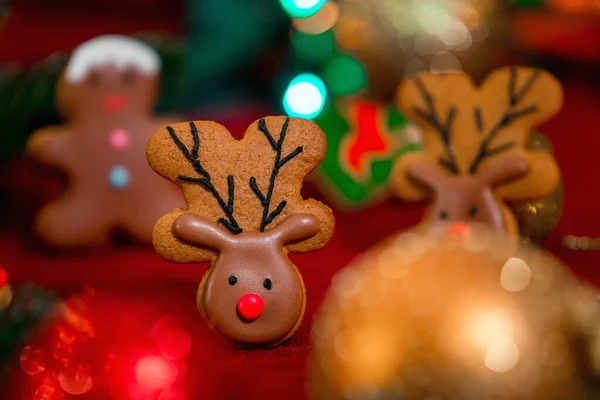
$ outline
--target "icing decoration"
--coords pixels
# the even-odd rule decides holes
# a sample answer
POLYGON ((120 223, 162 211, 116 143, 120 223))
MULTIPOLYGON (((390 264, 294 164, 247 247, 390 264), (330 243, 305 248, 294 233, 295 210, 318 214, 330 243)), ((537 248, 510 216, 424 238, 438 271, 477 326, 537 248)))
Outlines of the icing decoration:
POLYGON ((127 98, 124 96, 106 96, 103 102, 103 108, 107 111, 111 112, 115 112, 123 110, 127 105, 127 98))
POLYGON ((242 296, 237 305, 238 311, 244 320, 253 321, 259 318, 262 313, 264 309, 264 302, 261 296, 257 294, 247 294, 242 296))
POLYGON ((481 87, 477 88, 467 76, 461 73, 437 74, 423 73, 403 83, 398 92, 398 101, 402 109, 423 131, 423 152, 413 153, 398 161, 393 173, 393 185, 399 196, 407 200, 420 200, 433 197, 433 202, 425 219, 487 223, 495 229, 518 233, 517 221, 504 202, 545 198, 554 191, 559 181, 559 170, 553 157, 547 153, 530 151, 527 144, 529 133, 533 127, 548 119, 560 109, 562 102, 562 90, 559 82, 549 74, 537 69, 512 67, 501 69, 491 74, 481 87), (458 92, 463 94, 458 102, 454 94, 458 92))
POLYGON ((300 276, 293 265, 281 250, 285 245, 312 237, 319 231, 319 221, 311 214, 297 214, 290 217, 275 227, 265 232, 248 232, 233 234, 214 223, 192 213, 186 213, 177 218, 173 226, 173 233, 180 239, 189 243, 201 244, 218 250, 218 257, 203 280, 198 293, 199 306, 213 326, 224 335, 234 340, 248 344, 267 344, 278 343, 292 332, 301 319, 304 311, 304 287, 300 276), (268 277, 273 281, 271 290, 264 289, 264 280, 268 277), (237 279, 233 286, 230 280, 233 273, 237 279))
POLYGON ((176 134, 172 127, 168 125, 167 129, 172 139, 185 156, 192 164, 194 169, 201 177, 191 177, 180 175, 179 179, 183 181, 197 183, 201 184, 206 187, 214 197, 228 218, 220 218, 217 220, 233 233, 241 233, 242 231, 233 215, 234 205, 234 194, 235 188, 234 183, 234 178, 231 174, 227 177, 228 187, 228 199, 226 203, 214 186, 211 181, 211 176, 202 166, 198 156, 200 145, 198 130, 194 122, 189 122, 193 140, 193 146, 190 152, 176 134))
POLYGON ((326 132, 328 144, 327 155, 319 168, 316 181, 328 197, 340 207, 353 209, 367 206, 387 195, 387 190, 394 161, 406 154, 420 148, 414 137, 407 135, 411 130, 411 126, 403 115, 394 107, 389 107, 383 104, 360 98, 347 101, 340 101, 333 104, 314 121, 326 132))
POLYGON ((303 147, 299 146, 294 150, 281 159, 282 150, 290 119, 286 119, 281 130, 280 136, 278 142, 274 139, 268 130, 265 124, 265 119, 259 120, 259 129, 265 136, 276 153, 273 169, 270 178, 268 189, 266 194, 262 193, 257 184, 256 178, 253 175, 250 179, 250 186, 260 201, 263 207, 263 213, 260 227, 260 231, 263 232, 266 226, 272 222, 274 218, 282 212, 287 203, 287 200, 282 200, 274 210, 270 212, 269 210, 276 178, 281 168, 299 154, 303 151, 303 147))
POLYGON ((177 209, 161 218, 155 225, 154 242, 156 250, 165 258, 178 263, 211 261, 211 266, 200 283, 197 296, 198 309, 210 326, 225 336, 243 345, 271 347, 280 344, 294 333, 303 319, 306 301, 303 281, 297 269, 287 256, 290 251, 306 252, 323 246, 332 235, 333 221, 332 211, 317 201, 301 199, 300 189, 303 178, 316 167, 325 154, 326 142, 322 131, 311 121, 296 118, 268 117, 254 122, 240 141, 235 140, 226 129, 215 123, 198 121, 168 126, 156 133, 148 143, 147 152, 149 163, 158 173, 181 186, 188 201, 188 209, 177 209))
POLYGON ((149 46, 137 40, 126 36, 116 35, 104 35, 88 41, 78 47, 73 53, 65 73, 65 77, 68 83, 74 84, 78 83, 84 79, 90 69, 109 65, 113 65, 122 70, 132 66, 142 73, 153 76, 159 74, 161 65, 159 55, 149 46))
POLYGON ((122 166, 116 166, 111 169, 109 176, 109 182, 110 186, 116 189, 122 189, 126 188, 129 184, 130 180, 130 172, 126 167, 122 166))
POLYGON ((116 129, 111 131, 109 135, 109 144, 112 149, 116 151, 123 151, 127 149, 130 143, 130 137, 127 131, 123 129, 116 129))

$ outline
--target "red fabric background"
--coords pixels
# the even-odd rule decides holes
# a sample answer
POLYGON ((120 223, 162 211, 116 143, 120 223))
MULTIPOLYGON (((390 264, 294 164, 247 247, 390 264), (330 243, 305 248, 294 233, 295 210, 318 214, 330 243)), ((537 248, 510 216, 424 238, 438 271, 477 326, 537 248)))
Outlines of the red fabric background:
MULTIPOLYGON (((6 266, 14 283, 32 281, 61 291, 78 290, 84 282, 93 285, 102 294, 96 305, 99 310, 98 320, 106 328, 123 329, 120 323, 134 324, 139 336, 149 332, 155 319, 164 314, 174 314, 193 336, 192 352, 187 361, 189 369, 185 389, 190 399, 209 398, 236 399, 305 399, 305 373, 311 320, 335 272, 345 266, 354 256, 370 247, 389 234, 410 226, 419 219, 422 208, 392 200, 356 213, 336 212, 336 233, 327 247, 319 252, 291 257, 304 275, 308 299, 305 321, 289 345, 266 351, 239 351, 210 332, 195 310, 195 290, 207 265, 172 265, 162 260, 150 250, 125 248, 107 250, 91 255, 49 255, 34 245, 25 233, 28 220, 48 194, 55 195, 61 187, 35 167, 17 161, 0 172, 2 186, 10 192, 2 217, 3 229, 0 235, 0 263, 6 266), (37 187, 45 195, 35 195, 37 187), (146 313, 139 312, 141 304, 146 313)), ((600 252, 570 252, 560 245, 561 236, 569 234, 600 236, 600 192, 597 175, 600 170, 600 136, 598 130, 600 119, 600 92, 588 79, 563 77, 565 88, 565 107, 560 115, 541 129, 554 143, 557 158, 563 170, 566 192, 565 210, 560 225, 547 242, 547 247, 584 278, 600 285, 600 252)), ((59 13, 27 16, 15 11, 4 32, 0 33, 0 60, 19 58, 25 61, 36 59, 53 49, 67 50, 83 40, 106 31, 129 33, 148 27, 163 26, 166 31, 178 30, 178 18, 145 19, 143 24, 129 18, 120 21, 111 17, 110 30, 105 25, 107 20, 83 21, 59 13), (70 29, 54 29, 65 23, 70 29), (43 31, 44 41, 38 40, 43 31)), ((30 398, 36 383, 17 370, 12 388, 19 390, 9 398, 30 398)), ((250 122, 263 115, 241 113, 225 123, 234 132, 241 133, 250 122)), ((106 398, 106 394, 93 390, 87 398, 106 398)), ((306 195, 321 196, 308 187, 306 195)))

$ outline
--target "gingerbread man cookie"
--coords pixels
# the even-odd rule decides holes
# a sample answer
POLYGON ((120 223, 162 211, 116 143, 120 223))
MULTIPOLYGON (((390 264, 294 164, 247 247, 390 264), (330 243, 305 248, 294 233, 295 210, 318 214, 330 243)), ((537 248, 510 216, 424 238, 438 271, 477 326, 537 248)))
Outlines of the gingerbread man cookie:
POLYGON ((560 181, 560 172, 552 155, 545 152, 532 151, 527 148, 529 132, 559 111, 562 105, 562 89, 560 83, 547 72, 531 68, 513 67, 498 70, 492 73, 481 86, 477 87, 467 75, 460 73, 436 74, 424 73, 403 83, 398 91, 397 100, 404 113, 421 128, 423 137, 423 151, 408 155, 397 162, 393 172, 392 184, 399 197, 415 202, 433 197, 433 203, 427 215, 426 220, 471 221, 485 222, 496 229, 518 233, 518 224, 504 201, 525 201, 545 198, 555 190, 560 181))
POLYGON ((165 178, 181 186, 188 205, 187 209, 176 209, 159 220, 155 226, 153 242, 157 251, 168 260, 178 263, 211 262, 211 267, 204 276, 198 290, 197 303, 200 313, 216 331, 243 345, 274 346, 283 342, 294 333, 302 321, 306 300, 304 285, 300 273, 288 258, 288 252, 307 252, 323 247, 331 237, 334 227, 333 214, 327 206, 313 199, 304 200, 300 194, 303 178, 319 165, 326 152, 326 137, 315 123, 307 120, 281 117, 266 117, 253 123, 239 142, 222 126, 213 122, 194 122, 174 124, 158 131, 150 140, 147 147, 147 157, 152 168, 165 178))
POLYGON ((167 123, 153 116, 152 112, 157 92, 160 64, 159 56, 148 46, 129 37, 108 35, 90 40, 75 50, 61 78, 57 92, 58 107, 70 121, 67 125, 44 128, 32 136, 27 145, 28 153, 45 164, 63 169, 69 174, 70 186, 62 198, 42 209, 35 222, 35 230, 49 244, 59 247, 86 247, 105 243, 114 229, 123 229, 135 239, 150 243, 154 223, 167 211, 184 204, 179 188, 161 179, 148 167, 145 155, 145 147, 151 134, 167 123))

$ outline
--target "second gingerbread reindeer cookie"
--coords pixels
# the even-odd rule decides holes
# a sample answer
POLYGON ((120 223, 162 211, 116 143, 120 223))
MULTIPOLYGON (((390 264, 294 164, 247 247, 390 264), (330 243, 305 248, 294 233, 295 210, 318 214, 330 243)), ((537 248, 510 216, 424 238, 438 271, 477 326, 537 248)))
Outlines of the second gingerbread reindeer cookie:
POLYGON ((428 213, 428 221, 442 220, 467 222, 472 221, 483 222, 498 230, 517 233, 518 227, 515 217, 506 205, 505 201, 522 201, 542 199, 550 195, 559 183, 560 172, 552 155, 546 152, 530 151, 527 147, 528 138, 532 129, 552 117, 562 106, 563 95, 560 83, 547 72, 534 68, 513 67, 496 70, 478 88, 467 75, 460 73, 438 74, 424 73, 403 83, 398 91, 397 100, 402 111, 421 128, 423 136, 423 151, 403 157, 394 167, 392 184, 398 195, 407 200, 417 201, 433 197, 433 204, 428 213))
POLYGON ((235 140, 225 128, 217 123, 204 121, 174 124, 157 131, 148 142, 147 155, 151 167, 159 174, 182 187, 188 208, 175 210, 161 218, 155 225, 153 241, 156 249, 164 258, 177 263, 211 262, 211 266, 204 276, 198 290, 197 303, 200 313, 214 329, 229 338, 244 345, 275 346, 292 336, 303 319, 306 300, 304 285, 300 273, 288 258, 288 252, 307 252, 323 247, 333 234, 334 222, 332 211, 325 205, 313 199, 303 200, 300 191, 304 177, 319 165, 326 153, 326 137, 315 123, 302 119, 279 117, 266 117, 253 123, 240 141, 235 140))

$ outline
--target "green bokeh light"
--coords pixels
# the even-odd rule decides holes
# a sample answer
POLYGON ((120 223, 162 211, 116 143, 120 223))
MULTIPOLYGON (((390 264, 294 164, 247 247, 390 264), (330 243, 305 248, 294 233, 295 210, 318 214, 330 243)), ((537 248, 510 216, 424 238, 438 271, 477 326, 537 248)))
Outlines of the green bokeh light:
POLYGON ((294 34, 291 41, 294 49, 298 57, 303 61, 304 61, 316 64, 321 64, 327 61, 327 60, 333 53, 335 45, 335 38, 333 32, 329 30, 323 33, 315 35, 303 33, 297 30, 294 34))
POLYGON ((344 96, 356 93, 366 87, 367 81, 366 73, 364 68, 360 62, 351 56, 342 54, 338 54, 331 58, 324 71, 324 79, 332 95, 336 96, 344 96))
POLYGON ((293 117, 299 117, 308 119, 312 119, 319 115, 324 108, 327 97, 327 91, 324 82, 316 75, 305 73, 296 77, 291 81, 286 90, 283 99, 283 105, 287 114, 293 117))
POLYGON ((280 0, 283 7, 289 15, 293 18, 306 18, 310 17, 314 15, 320 10, 327 0, 280 0))

